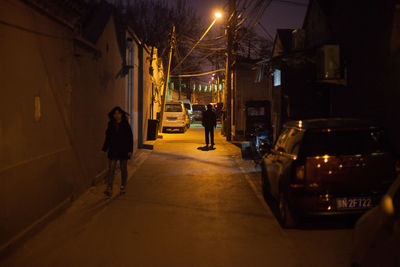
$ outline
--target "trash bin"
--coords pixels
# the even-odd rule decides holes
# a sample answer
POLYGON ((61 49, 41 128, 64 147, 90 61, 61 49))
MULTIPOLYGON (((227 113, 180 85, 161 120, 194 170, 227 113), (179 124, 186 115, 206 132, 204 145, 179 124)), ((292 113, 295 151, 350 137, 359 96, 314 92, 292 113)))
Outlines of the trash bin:
POLYGON ((147 140, 156 140, 158 135, 158 120, 153 120, 149 119, 148 122, 148 129, 147 140))

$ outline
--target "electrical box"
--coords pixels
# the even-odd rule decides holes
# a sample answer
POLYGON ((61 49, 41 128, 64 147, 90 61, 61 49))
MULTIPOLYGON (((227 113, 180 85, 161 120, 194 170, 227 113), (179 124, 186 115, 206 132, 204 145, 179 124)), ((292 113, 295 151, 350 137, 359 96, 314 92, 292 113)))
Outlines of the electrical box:
POLYGON ((324 45, 319 49, 318 56, 318 62, 317 71, 319 80, 339 80, 343 79, 342 71, 342 67, 340 57, 340 50, 339 45, 324 45))

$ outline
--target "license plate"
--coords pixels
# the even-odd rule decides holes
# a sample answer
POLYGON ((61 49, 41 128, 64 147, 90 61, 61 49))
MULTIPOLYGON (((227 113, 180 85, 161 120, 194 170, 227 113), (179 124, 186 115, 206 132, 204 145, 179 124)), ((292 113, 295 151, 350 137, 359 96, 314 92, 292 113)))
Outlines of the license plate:
POLYGON ((167 120, 172 120, 170 121, 174 120, 178 120, 177 119, 176 117, 167 117, 167 120))
POLYGON ((353 209, 365 209, 370 208, 373 206, 371 198, 365 197, 345 197, 343 198, 337 198, 336 200, 337 208, 338 210, 353 209))

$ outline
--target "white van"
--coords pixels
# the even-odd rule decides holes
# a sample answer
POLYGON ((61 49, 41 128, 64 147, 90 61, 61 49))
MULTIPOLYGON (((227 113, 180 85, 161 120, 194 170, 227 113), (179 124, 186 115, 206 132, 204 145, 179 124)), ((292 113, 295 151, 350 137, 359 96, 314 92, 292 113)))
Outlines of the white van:
POLYGON ((193 117, 193 110, 191 102, 189 99, 183 99, 182 101, 185 107, 188 111, 190 117, 190 121, 192 121, 193 117))
POLYGON ((190 123, 188 111, 186 109, 182 101, 167 101, 166 106, 165 104, 165 109, 163 121, 163 132, 167 131, 168 130, 178 130, 183 133, 190 127, 190 123))

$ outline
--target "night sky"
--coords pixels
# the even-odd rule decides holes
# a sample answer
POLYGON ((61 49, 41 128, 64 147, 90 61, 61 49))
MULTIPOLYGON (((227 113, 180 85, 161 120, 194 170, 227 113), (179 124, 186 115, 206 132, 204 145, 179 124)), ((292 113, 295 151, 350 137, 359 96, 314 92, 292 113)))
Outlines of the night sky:
MULTIPOLYGON (((276 29, 283 28, 300 28, 302 25, 307 7, 308 0, 294 0, 291 2, 295 2, 303 4, 305 6, 300 6, 277 1, 274 1, 268 8, 264 14, 261 24, 267 29, 272 36, 275 36, 276 29)), ((227 2, 227 0, 189 0, 199 11, 200 16, 203 17, 204 22, 211 21, 214 10, 221 9, 227 2), (207 21, 207 16, 211 17, 207 21)), ((268 37, 266 33, 261 30, 260 26, 257 26, 256 29, 259 34, 268 37)))

